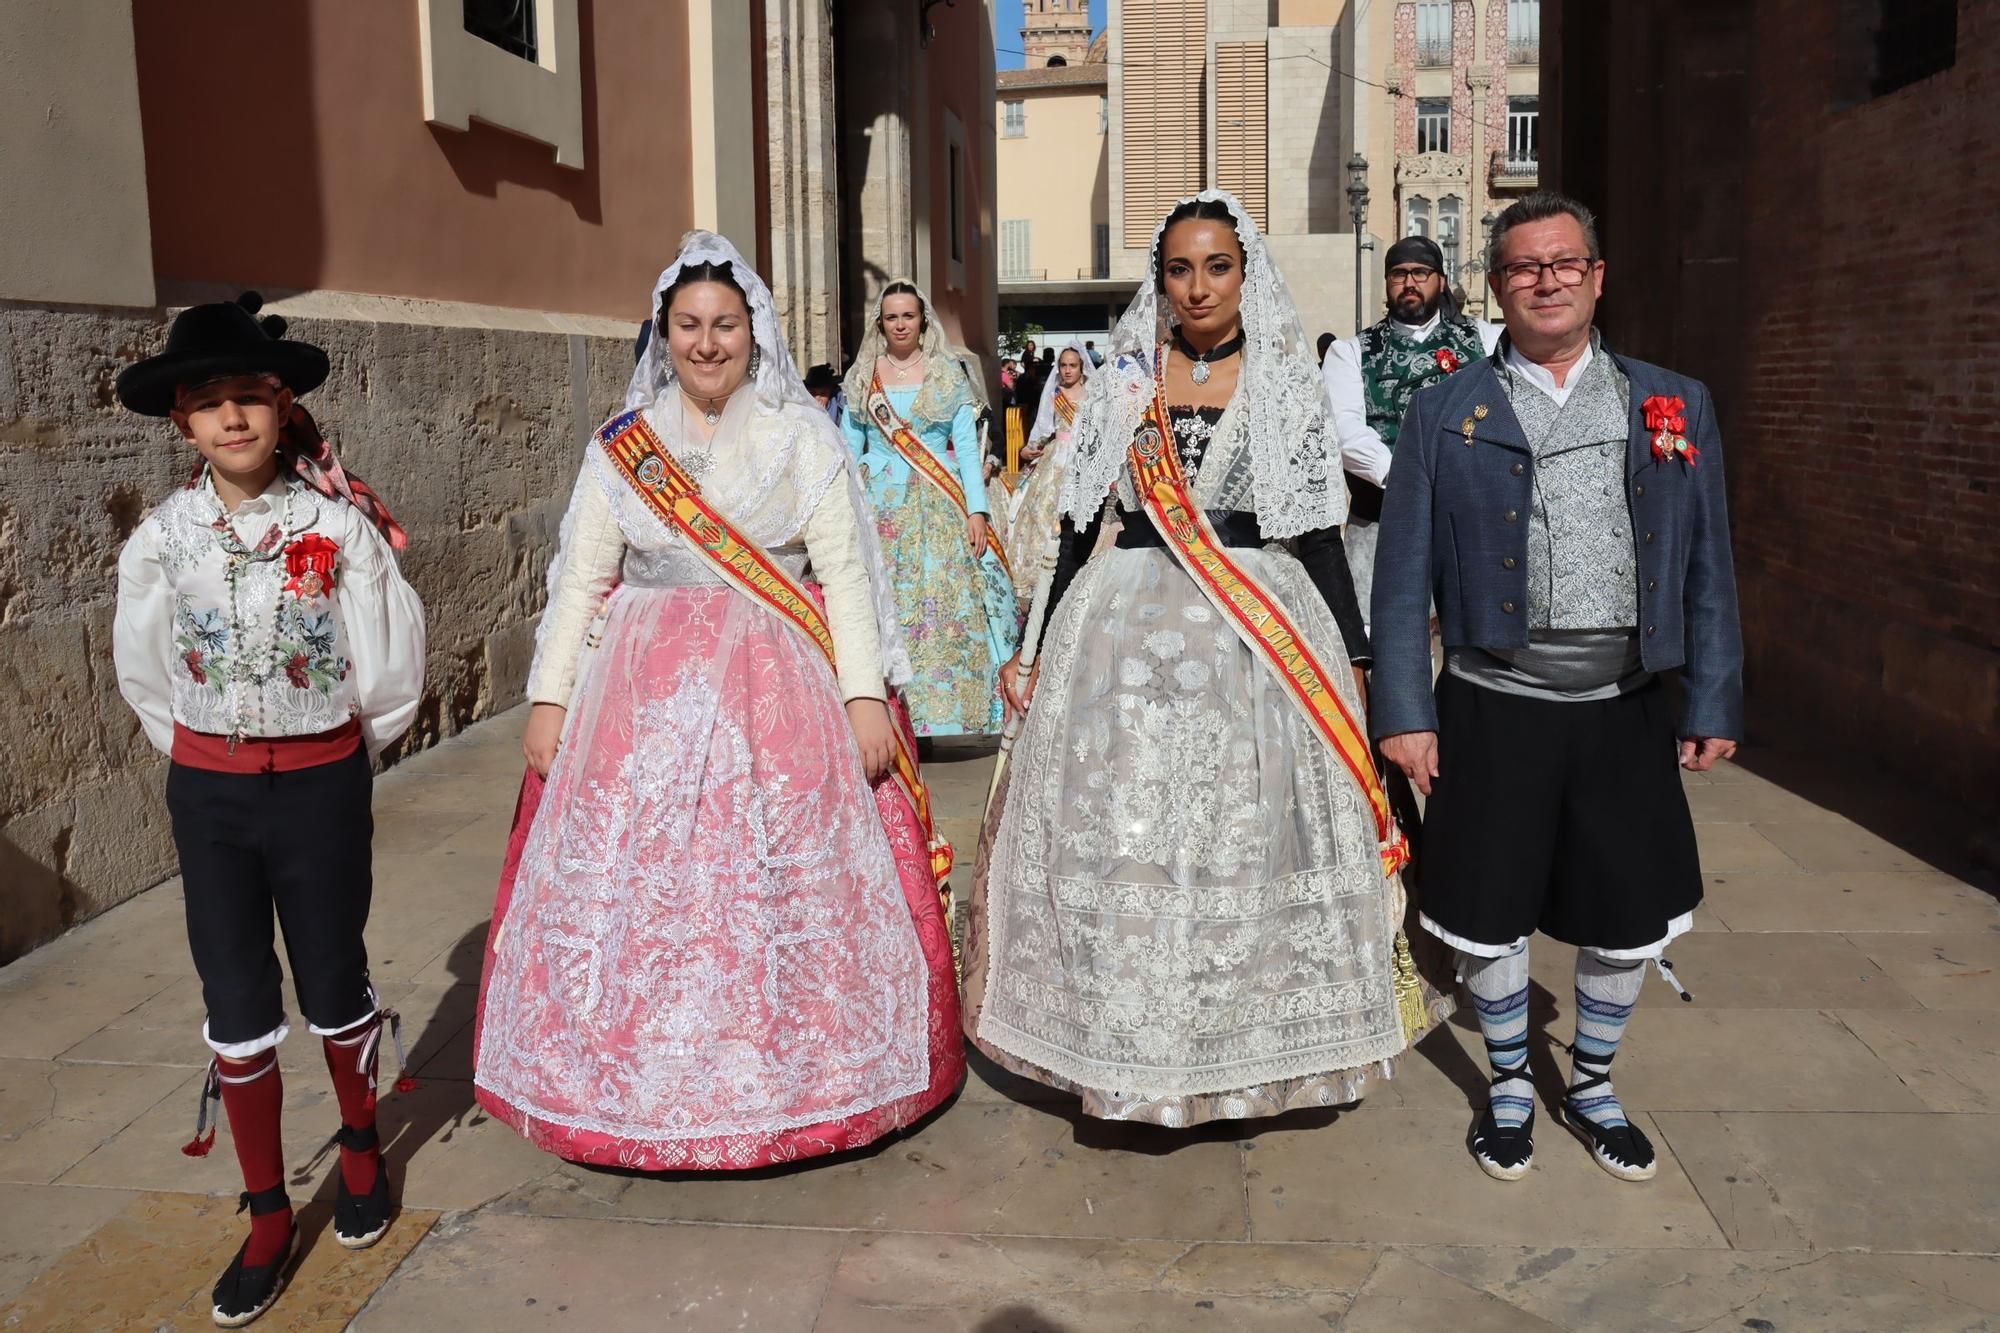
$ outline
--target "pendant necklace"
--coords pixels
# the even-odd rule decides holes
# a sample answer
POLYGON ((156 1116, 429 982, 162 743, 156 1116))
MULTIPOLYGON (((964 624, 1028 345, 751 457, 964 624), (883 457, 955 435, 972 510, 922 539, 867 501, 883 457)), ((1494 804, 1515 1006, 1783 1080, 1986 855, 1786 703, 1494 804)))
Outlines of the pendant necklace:
POLYGON ((263 710, 262 687, 278 673, 278 642, 282 597, 272 608, 265 642, 253 652, 251 627, 242 611, 242 577, 249 567, 276 560, 282 553, 281 546, 311 524, 293 529, 293 492, 289 484, 278 519, 270 526, 254 548, 244 543, 235 531, 230 515, 214 492, 212 475, 208 480, 210 495, 216 499, 219 513, 211 525, 225 556, 225 577, 230 601, 225 625, 234 659, 228 663, 228 674, 240 688, 228 691, 230 710, 229 753, 234 754, 238 744, 246 736, 241 686, 256 688, 260 718, 263 710))
MULTIPOLYGON (((702 480, 713 465, 714 455, 711 447, 700 450, 683 449, 678 460, 697 481, 702 480)), ((711 431, 720 424, 722 409, 716 406, 714 400, 709 400, 701 409, 702 420, 711 431)), ((693 396, 683 393, 684 402, 694 402, 693 396)), ((723 399, 725 407, 728 399, 723 399)))
POLYGON ((899 361, 892 355, 885 352, 883 357, 889 364, 892 371, 898 379, 907 378, 923 355, 921 349, 907 360, 899 361))
POLYGON ((1225 359, 1241 351, 1245 343, 1245 335, 1241 332, 1235 337, 1217 345, 1204 352, 1197 352, 1177 329, 1174 335, 1178 349, 1193 363, 1190 372, 1191 381, 1198 386, 1205 385, 1211 377, 1210 363, 1225 359))

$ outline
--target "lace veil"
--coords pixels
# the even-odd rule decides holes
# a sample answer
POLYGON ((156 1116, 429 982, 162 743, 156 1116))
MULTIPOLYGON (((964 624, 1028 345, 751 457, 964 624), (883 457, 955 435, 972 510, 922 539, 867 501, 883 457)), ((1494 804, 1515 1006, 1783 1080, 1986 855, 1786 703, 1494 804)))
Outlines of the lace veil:
MULTIPOLYGON (((808 392, 786 345, 770 288, 726 238, 698 229, 684 235, 680 253, 655 284, 650 308, 657 314, 661 299, 687 265, 728 263, 750 310, 755 357, 751 379, 730 400, 711 439, 703 442, 689 425, 689 411, 674 382, 667 330, 658 327, 638 360, 625 395, 625 410, 643 410, 669 452, 682 460, 709 454, 715 461, 702 480, 703 492, 753 539, 768 549, 792 543, 825 496, 841 485, 855 514, 860 552, 871 585, 886 677, 895 686, 912 678, 911 663, 880 548, 876 521, 838 428, 808 392)), ((666 531, 592 438, 582 468, 602 486, 629 544, 652 549, 680 538, 666 531)), ((548 571, 549 596, 555 595, 579 506, 574 497, 562 523, 558 552, 548 571)))
MULTIPOLYGON (((1031 442, 1049 438, 1056 432, 1055 401, 1059 386, 1059 374, 1052 373, 1044 385, 1038 412, 1028 437, 1031 442)), ((1082 378, 1079 385, 1079 398, 1086 398, 1088 386, 1097 369, 1082 340, 1073 337, 1069 345, 1056 355, 1058 368, 1063 352, 1074 351, 1082 362, 1082 378)))
MULTIPOLYGON (((924 377, 908 416, 911 425, 921 434, 927 426, 948 429, 959 408, 968 404, 979 407, 984 395, 976 391, 945 335, 943 326, 926 293, 916 290, 923 316, 923 329, 919 344, 926 363, 924 377)), ((887 353, 887 340, 880 327, 881 297, 877 297, 874 312, 843 385, 850 411, 862 416, 878 359, 887 353)), ((897 279, 888 284, 909 283, 907 279, 897 279)))
MULTIPOLYGON (((1302 329, 1288 286, 1272 261, 1259 230, 1232 194, 1211 188, 1181 201, 1218 200, 1229 208, 1245 259, 1241 309, 1245 346, 1234 406, 1244 413, 1259 527, 1266 538, 1280 539, 1343 523, 1348 503, 1326 391, 1312 343, 1302 329)), ((1169 301, 1159 289, 1158 252, 1165 219, 1155 230, 1146 275, 1133 302, 1113 332, 1103 372, 1092 378, 1074 428, 1074 459, 1058 504, 1061 512, 1082 524, 1095 514, 1126 464, 1126 452, 1141 416, 1154 395, 1154 349, 1170 338, 1174 322, 1169 301)))

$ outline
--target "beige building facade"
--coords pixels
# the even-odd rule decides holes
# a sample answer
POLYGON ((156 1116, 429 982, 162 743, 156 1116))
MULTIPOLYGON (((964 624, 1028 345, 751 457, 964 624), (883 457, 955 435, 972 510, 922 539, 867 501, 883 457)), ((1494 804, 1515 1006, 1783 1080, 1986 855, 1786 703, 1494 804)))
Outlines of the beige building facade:
POLYGON ((1482 255, 1487 229, 1484 221, 1539 184, 1541 0, 1368 0, 1363 5, 1357 69, 1384 86, 1362 89, 1362 150, 1370 164, 1371 228, 1391 236, 1422 234, 1439 241, 1454 283, 1464 288, 1476 313, 1488 311, 1482 255))
POLYGON ((555 533, 588 435, 622 400, 638 320, 683 231, 698 224, 728 235, 772 282, 791 346, 804 364, 853 347, 863 303, 893 275, 926 283, 951 340, 993 362, 994 54, 990 3, 927 9, 898 0, 534 0, 499 29, 472 31, 459 3, 182 6, 111 0, 17 0, 0 30, 0 230, 0 669, 9 725, 0 731, 0 963, 174 873, 161 789, 165 769, 115 692, 109 650, 117 552, 146 510, 187 477, 189 452, 169 427, 122 412, 110 386, 122 365, 159 347, 176 308, 257 288, 298 335, 328 348, 335 374, 311 404, 346 460, 384 494, 412 537, 401 562, 429 612, 426 695, 399 755, 431 744, 521 699, 555 533), (221 65, 285 71, 261 83, 254 116, 237 100, 186 96, 188 73, 221 65))
MULTIPOLYGON (((1345 197, 1345 163, 1353 149, 1359 114, 1353 83, 1337 73, 1352 67, 1365 16, 1366 0, 1109 0, 1112 275, 1132 284, 1144 276, 1154 229, 1177 199, 1211 185, 1233 191, 1263 229, 1275 261, 1287 279, 1308 333, 1351 329, 1358 262, 1345 197)), ((1379 246, 1363 251, 1359 266, 1364 287, 1377 282, 1379 246)))
POLYGON ((998 74, 996 100, 999 221, 997 258, 1003 335, 1011 341, 1037 330, 1044 340, 1078 333, 1089 339, 1105 331, 1129 296, 1129 285, 1111 281, 1109 82, 1106 38, 1090 33, 1087 0, 1027 0, 1021 39, 1027 66, 998 74))

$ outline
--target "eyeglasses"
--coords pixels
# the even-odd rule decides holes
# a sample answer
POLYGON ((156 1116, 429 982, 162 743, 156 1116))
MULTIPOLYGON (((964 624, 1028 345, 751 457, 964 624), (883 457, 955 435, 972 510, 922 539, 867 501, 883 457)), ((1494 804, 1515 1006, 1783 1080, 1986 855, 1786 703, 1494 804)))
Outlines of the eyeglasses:
POLYGON ((1425 266, 1396 267, 1388 272, 1387 279, 1392 286, 1419 285, 1437 276, 1438 270, 1425 266))
POLYGON ((1510 290, 1524 290, 1539 285, 1542 269, 1550 270, 1562 286, 1578 286, 1599 261, 1595 258, 1570 256, 1550 261, 1521 260, 1500 265, 1498 270, 1503 276, 1505 287, 1510 290))

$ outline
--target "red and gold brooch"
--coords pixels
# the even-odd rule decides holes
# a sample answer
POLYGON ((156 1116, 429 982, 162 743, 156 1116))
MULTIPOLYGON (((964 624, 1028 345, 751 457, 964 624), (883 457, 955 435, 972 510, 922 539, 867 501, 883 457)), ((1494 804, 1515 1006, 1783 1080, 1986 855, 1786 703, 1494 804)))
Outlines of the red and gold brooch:
POLYGON ((1682 397, 1654 395, 1645 399, 1642 405, 1645 427, 1652 434, 1651 449, 1657 461, 1664 462, 1676 457, 1691 468, 1698 463, 1700 452, 1686 437, 1686 405, 1682 397))
POLYGON ((287 545, 284 552, 289 579, 284 588, 302 601, 330 594, 335 588, 335 573, 339 544, 319 533, 307 533, 287 545))

